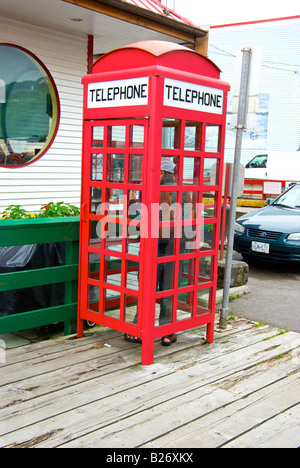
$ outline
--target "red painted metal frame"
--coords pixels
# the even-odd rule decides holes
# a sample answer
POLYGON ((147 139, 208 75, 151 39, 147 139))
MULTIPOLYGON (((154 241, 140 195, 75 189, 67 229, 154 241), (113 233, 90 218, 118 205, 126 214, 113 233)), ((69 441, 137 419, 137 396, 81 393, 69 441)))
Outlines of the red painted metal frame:
MULTIPOLYGON (((87 103, 87 84, 139 77, 149 77, 149 100, 147 105, 126 107, 99 109, 84 109, 82 181, 82 194, 78 323, 78 337, 83 335, 83 320, 90 320, 142 339, 142 365, 153 364, 155 339, 174 333, 203 325, 207 325, 207 342, 213 342, 221 210, 224 142, 225 137, 227 97, 228 86, 216 78, 216 68, 207 60, 207 75, 198 76, 188 70, 196 66, 190 64, 191 52, 187 48, 188 59, 179 51, 184 63, 181 70, 171 68, 172 58, 167 56, 166 67, 163 60, 143 57, 143 65, 135 69, 118 61, 121 71, 116 72, 114 63, 110 72, 106 60, 95 67, 97 73, 84 78, 84 102, 87 103), (180 212, 172 222, 159 222, 159 227, 170 226, 177 232, 187 223, 198 229, 202 222, 207 228, 213 226, 212 247, 201 248, 191 252, 180 253, 180 239, 175 240, 176 249, 173 256, 167 257, 158 257, 158 238, 151 235, 141 239, 139 257, 135 257, 125 251, 126 238, 122 239, 122 252, 114 252, 113 256, 121 260, 121 283, 117 286, 105 283, 105 267, 104 256, 112 255, 111 251, 105 249, 104 242, 98 247, 89 245, 90 233, 90 221, 98 222, 102 216, 89 213, 91 187, 102 188, 102 194, 107 187, 123 189, 128 194, 134 187, 127 181, 129 162, 125 162, 125 180, 120 184, 107 182, 105 153, 109 152, 104 141, 104 148, 100 150, 91 147, 91 130, 93 126, 124 125, 128 132, 130 125, 144 125, 144 148, 136 150, 136 154, 143 154, 143 166, 142 183, 134 189, 142 191, 142 200, 147 209, 141 216, 141 233, 147 228, 158 224, 155 211, 150 208, 154 205, 159 206, 161 192, 168 190, 176 192, 181 200, 184 192, 192 192, 201 204, 207 192, 215 192, 215 203, 213 215, 202 220, 195 218, 189 221, 183 221, 180 212), (224 107, 221 115, 164 106, 164 81, 166 77, 224 90, 224 107), (161 156, 177 157, 179 161, 179 183, 175 186, 167 187, 160 184, 161 156), (181 122, 179 139, 181 143, 179 149, 162 149, 163 119, 175 119, 181 122), (171 261, 176 266, 171 291, 157 290, 157 265, 171 261), (197 185, 183 185, 183 158, 196 158, 200 163, 200 179, 197 185), (185 149, 185 122, 201 122, 200 148, 191 151, 185 149), (174 300, 170 323, 155 327, 156 311, 162 298, 171 296, 174 300), (126 259, 139 263, 139 291, 133 291, 125 287, 126 259), (205 151, 205 138, 207 125, 215 125, 221 128, 218 151, 210 153, 205 151), (91 153, 103 152, 103 181, 91 181, 91 153), (218 160, 218 177, 215 185, 209 186, 204 175, 204 158, 218 160), (89 278, 89 253, 98 253, 100 257, 100 280, 89 278), (88 309, 88 285, 100 287, 99 303, 96 313, 88 309), (137 323, 126 322, 127 295, 132 300, 137 299, 138 305, 137 323), (105 301, 104 291, 107 287, 120 293, 120 300, 115 300, 110 304, 105 301), (179 285, 179 264, 184 260, 188 263, 188 271, 183 274, 188 283, 183 286, 179 285), (211 269, 209 275, 201 276, 199 268, 203 259, 211 259, 211 269), (118 319, 106 314, 106 309, 111 306, 120 306, 120 315, 118 319), (198 302, 199 293, 209 291, 208 302, 204 308, 198 302), (182 318, 178 317, 178 311, 188 312, 190 316, 182 318), (181 301, 180 295, 185 295, 185 302, 181 301)), ((131 222, 124 214, 123 220, 113 220, 122 227, 124 235, 126 226, 131 222)), ((174 66, 178 68, 178 56, 174 54, 174 66)), ((126 148, 119 151, 128 154, 134 150, 126 148)), ((132 62, 137 63, 135 53, 132 49, 132 62)), ((117 58, 123 57, 118 50, 117 58)), ((206 64, 204 57, 200 59, 206 64)), ((140 48, 138 54, 141 59, 140 48)))

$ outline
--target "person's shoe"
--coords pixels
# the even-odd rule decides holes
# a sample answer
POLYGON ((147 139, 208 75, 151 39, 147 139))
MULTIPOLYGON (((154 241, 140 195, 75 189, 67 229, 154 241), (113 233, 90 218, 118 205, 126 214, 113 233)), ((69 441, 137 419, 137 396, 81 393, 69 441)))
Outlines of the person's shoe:
POLYGON ((135 343, 142 344, 142 340, 132 335, 126 334, 124 334, 124 337, 125 341, 132 343, 135 343))
POLYGON ((170 334, 172 335, 165 336, 161 338, 161 345, 164 346, 170 346, 174 343, 177 342, 177 338, 176 334, 170 334))

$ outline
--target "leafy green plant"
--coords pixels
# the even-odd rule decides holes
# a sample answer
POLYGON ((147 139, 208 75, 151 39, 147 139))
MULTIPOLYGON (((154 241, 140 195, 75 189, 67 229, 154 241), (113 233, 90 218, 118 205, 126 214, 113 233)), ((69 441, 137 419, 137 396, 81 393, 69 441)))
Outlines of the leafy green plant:
POLYGON ((16 219, 44 218, 79 216, 80 212, 79 208, 73 205, 67 203, 61 202, 56 203, 50 202, 47 204, 43 204, 39 212, 35 213, 29 212, 24 209, 21 205, 11 205, 4 211, 0 217, 1 220, 16 219))
POLYGON ((41 210, 40 217, 58 217, 77 216, 79 215, 80 211, 76 206, 68 204, 69 203, 60 202, 56 203, 50 202, 48 204, 42 205, 41 210))
POLYGON ((29 217, 27 212, 25 211, 21 205, 10 205, 3 213, 1 219, 20 219, 24 218, 29 217))

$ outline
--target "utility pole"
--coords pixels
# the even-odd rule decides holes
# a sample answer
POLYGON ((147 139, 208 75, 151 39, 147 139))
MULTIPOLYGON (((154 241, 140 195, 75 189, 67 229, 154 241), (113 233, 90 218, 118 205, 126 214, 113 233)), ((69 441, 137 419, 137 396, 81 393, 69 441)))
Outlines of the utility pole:
POLYGON ((234 238, 234 230, 236 218, 236 213, 238 193, 238 186, 243 134, 244 129, 246 129, 247 119, 248 95, 251 56, 252 52, 251 48, 245 48, 241 50, 243 54, 242 60, 242 64, 240 88, 238 113, 236 131, 235 155, 234 160, 233 175, 231 195, 231 203, 229 219, 229 227, 226 258, 224 278, 223 300, 221 309, 220 310, 220 318, 219 327, 222 329, 226 329, 228 324, 229 308, 229 296, 231 279, 232 261, 234 238))

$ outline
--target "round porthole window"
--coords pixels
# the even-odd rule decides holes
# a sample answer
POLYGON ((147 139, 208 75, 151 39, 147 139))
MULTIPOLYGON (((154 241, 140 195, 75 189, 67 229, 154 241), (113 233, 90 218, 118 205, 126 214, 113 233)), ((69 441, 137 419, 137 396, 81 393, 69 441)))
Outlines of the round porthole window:
POLYGON ((55 137, 59 125, 60 111, 58 93, 54 82, 49 72, 39 59, 25 49, 9 44, 0 43, 0 166, 8 168, 15 168, 33 163, 43 155, 50 147, 55 137))

